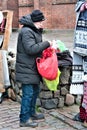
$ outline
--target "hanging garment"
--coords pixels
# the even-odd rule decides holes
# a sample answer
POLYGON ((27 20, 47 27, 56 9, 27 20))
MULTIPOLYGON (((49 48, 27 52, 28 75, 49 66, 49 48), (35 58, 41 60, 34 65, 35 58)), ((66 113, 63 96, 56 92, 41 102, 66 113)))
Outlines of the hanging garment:
POLYGON ((87 10, 86 10, 82 12, 81 11, 77 22, 75 33, 74 36, 75 34, 74 41, 74 52, 75 52, 80 55, 83 56, 87 56, 87 10))

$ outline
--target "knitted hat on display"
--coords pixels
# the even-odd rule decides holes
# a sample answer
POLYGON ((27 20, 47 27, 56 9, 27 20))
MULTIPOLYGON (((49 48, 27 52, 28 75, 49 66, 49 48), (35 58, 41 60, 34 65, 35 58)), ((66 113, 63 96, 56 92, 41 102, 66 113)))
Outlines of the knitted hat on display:
POLYGON ((43 14, 40 10, 33 10, 31 14, 30 13, 32 21, 35 22, 44 21, 45 19, 44 15, 43 14))

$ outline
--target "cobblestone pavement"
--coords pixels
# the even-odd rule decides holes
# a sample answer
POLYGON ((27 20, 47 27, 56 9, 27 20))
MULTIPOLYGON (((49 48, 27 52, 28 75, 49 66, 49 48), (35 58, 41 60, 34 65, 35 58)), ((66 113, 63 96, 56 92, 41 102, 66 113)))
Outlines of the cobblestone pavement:
POLYGON ((79 107, 76 105, 70 106, 66 106, 62 108, 53 109, 49 110, 44 110, 46 109, 42 108, 43 110, 44 116, 45 114, 45 118, 44 120, 40 120, 36 121, 38 122, 38 127, 34 128, 19 127, 19 116, 20 104, 9 99, 7 99, 3 101, 1 105, 0 103, 0 130, 77 130, 75 129, 80 130, 87 130, 87 128, 84 128, 80 122, 73 121, 72 119, 75 114, 79 111, 79 107))
MULTIPOLYGON (((43 120, 39 120, 38 122, 38 126, 37 128, 33 128, 19 127, 19 118, 20 104, 9 99, 5 99, 0 105, 0 130, 77 130, 87 130, 87 128, 84 128, 82 125, 82 123, 74 121, 72 119, 76 113, 77 114, 79 111, 79 107, 78 105, 74 105, 67 107, 69 106, 65 106, 62 108, 53 109, 49 110, 45 110, 44 108, 40 108, 42 109, 45 116, 45 119, 43 120)), ((64 31, 53 31, 44 34, 43 39, 48 40, 52 40, 57 39, 63 41, 72 53, 73 43, 73 29, 72 31, 68 30, 70 31, 63 30, 64 31)), ((11 50, 16 51, 16 46, 18 33, 17 32, 13 32, 11 36, 11 37, 9 45, 9 49, 7 50, 11 50)))

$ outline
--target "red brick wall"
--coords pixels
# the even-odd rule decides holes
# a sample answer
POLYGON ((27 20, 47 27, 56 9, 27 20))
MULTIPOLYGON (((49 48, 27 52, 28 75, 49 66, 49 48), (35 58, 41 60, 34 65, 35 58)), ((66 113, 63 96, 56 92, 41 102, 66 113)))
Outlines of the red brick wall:
POLYGON ((73 4, 68 4, 64 5, 65 4, 61 5, 53 5, 52 8, 52 19, 51 23, 53 28, 56 29, 56 28, 61 29, 61 28, 65 29, 68 28, 66 29, 70 29, 74 28, 75 24, 75 10, 74 12, 75 5, 73 4))
POLYGON ((52 13, 52 0, 46 1, 47 0, 42 1, 44 0, 40 0, 40 9, 44 12, 46 19, 46 25, 45 23, 46 28, 50 28, 48 29, 53 28, 52 23, 52 16, 53 18, 52 13))
POLYGON ((19 13, 18 4, 18 0, 15 0, 11 1, 13 0, 8 0, 7 3, 7 8, 8 10, 12 10, 13 12, 13 26, 12 24, 13 28, 18 28, 19 26, 18 20, 19 18, 19 13))
POLYGON ((2 10, 2 4, 1 0, 0 1, 0 10, 2 10))
POLYGON ((13 20, 12 27, 14 28, 18 28, 19 26, 18 20, 19 18, 19 13, 18 4, 18 0, 2 0, 4 1, 0 0, 1 7, 0 8, 2 10, 12 10, 13 12, 13 20))
MULTIPOLYGON (((40 8, 44 13, 46 17, 47 21, 46 19, 46 28, 55 29, 73 29, 75 25, 75 9, 74 11, 75 7, 75 2, 76 4, 75 0, 71 0, 73 1, 72 4, 71 4, 69 0, 65 0, 67 1, 63 3, 64 0, 59 0, 61 2, 59 4, 53 0, 40 0, 40 8)), ((55 0, 57 1, 59 1, 57 0, 55 0)))
POLYGON ((73 29, 75 25, 75 9, 74 11, 76 0, 3 0, 3 3, 2 0, 0 0, 0 4, 2 4, 2 8, 5 9, 9 9, 14 11, 13 23, 13 27, 15 28, 19 27, 18 19, 22 16, 27 14, 31 12, 34 9, 38 9, 38 8, 43 11, 44 14, 46 18, 45 25, 46 28, 51 29, 73 29))

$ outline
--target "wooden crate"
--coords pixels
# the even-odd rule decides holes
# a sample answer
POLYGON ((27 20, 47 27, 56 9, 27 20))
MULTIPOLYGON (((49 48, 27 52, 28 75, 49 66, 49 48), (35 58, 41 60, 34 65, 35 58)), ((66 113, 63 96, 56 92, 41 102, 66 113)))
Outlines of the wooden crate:
POLYGON ((0 32, 1 35, 4 35, 3 44, 1 49, 6 50, 8 49, 9 39, 10 41, 10 35, 12 31, 12 23, 13 15, 13 11, 5 10, 2 11, 4 18, 6 18, 6 21, 5 30, 2 34, 2 32, 0 32))
POLYGON ((5 92, 4 83, 4 76, 3 67, 3 63, 2 54, 0 50, 0 92, 5 92))

